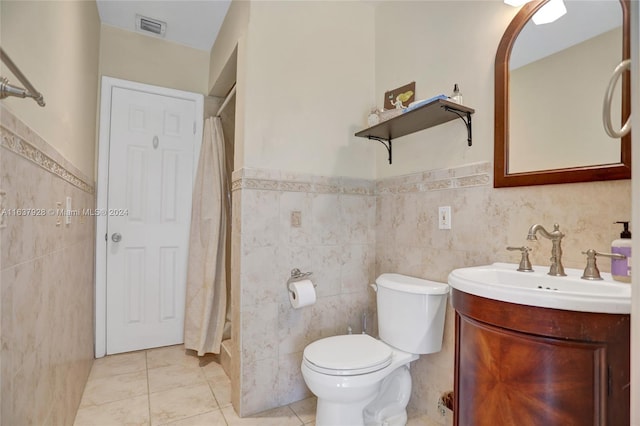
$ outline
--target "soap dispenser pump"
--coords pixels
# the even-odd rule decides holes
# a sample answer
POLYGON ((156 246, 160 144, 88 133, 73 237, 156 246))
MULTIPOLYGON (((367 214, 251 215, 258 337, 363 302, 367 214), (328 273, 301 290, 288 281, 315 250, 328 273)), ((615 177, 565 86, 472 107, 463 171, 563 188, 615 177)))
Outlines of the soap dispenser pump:
POLYGON ((611 252, 624 255, 625 259, 616 259, 612 258, 611 267, 611 273, 614 280, 629 283, 631 282, 631 252, 632 246, 631 233, 629 230, 629 221, 619 221, 615 223, 622 224, 624 228, 620 235, 620 239, 617 239, 612 242, 611 252))

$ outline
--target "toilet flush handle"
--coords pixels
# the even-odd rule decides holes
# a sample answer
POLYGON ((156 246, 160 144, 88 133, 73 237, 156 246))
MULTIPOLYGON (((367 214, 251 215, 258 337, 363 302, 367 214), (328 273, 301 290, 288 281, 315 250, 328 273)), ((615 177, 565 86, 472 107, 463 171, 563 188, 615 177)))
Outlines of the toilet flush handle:
POLYGON ((370 286, 376 293, 378 290, 377 284, 373 283, 375 284, 370 284, 370 286))

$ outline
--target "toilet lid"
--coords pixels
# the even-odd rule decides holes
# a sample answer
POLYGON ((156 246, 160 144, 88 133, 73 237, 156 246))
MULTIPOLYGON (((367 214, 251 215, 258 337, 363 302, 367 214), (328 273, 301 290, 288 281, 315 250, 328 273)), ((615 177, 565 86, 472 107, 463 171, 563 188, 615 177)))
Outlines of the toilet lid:
POLYGON ((321 339, 310 344, 306 347, 303 354, 306 365, 313 370, 324 374, 335 375, 353 375, 370 373, 381 369, 389 365, 392 359, 392 349, 382 342, 366 334, 353 335, 342 335, 321 339))

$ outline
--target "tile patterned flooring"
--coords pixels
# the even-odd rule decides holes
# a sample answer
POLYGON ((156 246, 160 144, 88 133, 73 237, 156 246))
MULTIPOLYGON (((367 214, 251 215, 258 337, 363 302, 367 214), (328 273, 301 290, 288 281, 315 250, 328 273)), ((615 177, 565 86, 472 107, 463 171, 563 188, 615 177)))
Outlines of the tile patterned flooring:
POLYGON ((196 426, 202 425, 215 426, 284 426, 315 425, 315 398, 311 398, 245 418, 238 417, 231 405, 230 394, 230 381, 220 365, 214 360, 201 367, 198 357, 186 354, 184 348, 180 345, 109 356, 95 360, 75 420, 74 426, 149 425, 196 426))
MULTIPOLYGON (((198 357, 185 354, 184 346, 180 345, 103 357, 94 362, 73 426, 166 425, 179 426, 288 426, 315 425, 316 398, 310 398, 248 417, 240 418, 233 409, 230 398, 230 381, 220 365, 214 360, 201 367, 198 357)), ((407 426, 419 426, 432 424, 425 418, 411 419, 407 426)))

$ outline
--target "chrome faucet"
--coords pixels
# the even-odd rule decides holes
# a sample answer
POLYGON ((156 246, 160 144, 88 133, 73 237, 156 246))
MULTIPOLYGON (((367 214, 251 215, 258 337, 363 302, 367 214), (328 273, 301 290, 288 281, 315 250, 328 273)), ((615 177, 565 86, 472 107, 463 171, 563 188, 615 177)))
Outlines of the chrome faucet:
POLYGON ((566 235, 559 231, 559 225, 554 223, 554 229, 552 232, 548 232, 541 224, 534 224, 529 229, 527 237, 527 240, 537 240, 536 233, 540 233, 544 237, 552 241, 551 266, 548 275, 557 276, 566 276, 562 262, 562 255, 561 240, 566 235))

